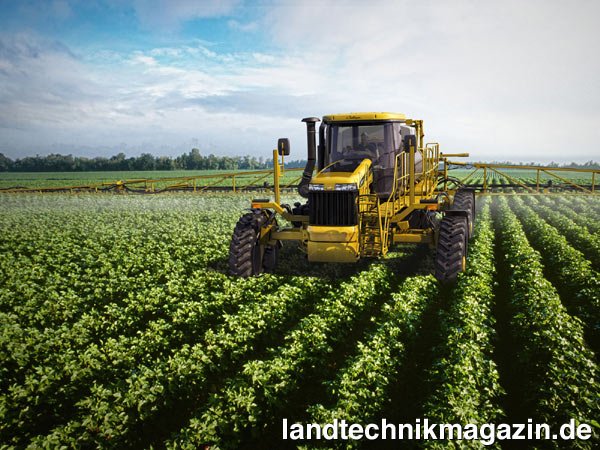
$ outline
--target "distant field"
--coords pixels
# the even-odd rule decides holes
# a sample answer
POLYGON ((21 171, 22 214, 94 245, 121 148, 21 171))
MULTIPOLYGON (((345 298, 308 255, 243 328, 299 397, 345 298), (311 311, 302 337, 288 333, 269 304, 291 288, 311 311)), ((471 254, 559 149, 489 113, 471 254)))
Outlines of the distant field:
MULTIPOLYGON (((216 176, 201 183, 209 184, 216 182, 219 174, 234 173, 239 173, 240 177, 236 179, 236 186, 242 186, 260 177, 260 175, 243 175, 254 170, 176 170, 172 171, 114 171, 92 172, 42 172, 0 173, 0 188, 22 187, 31 188, 112 183, 119 180, 123 181, 137 179, 157 179, 205 176, 216 176)), ((282 179, 282 184, 290 183, 302 173, 301 171, 287 171, 282 179)), ((270 175, 259 182, 267 181, 271 185, 274 178, 270 175)), ((223 186, 231 185, 231 180, 227 179, 218 184, 223 186)))

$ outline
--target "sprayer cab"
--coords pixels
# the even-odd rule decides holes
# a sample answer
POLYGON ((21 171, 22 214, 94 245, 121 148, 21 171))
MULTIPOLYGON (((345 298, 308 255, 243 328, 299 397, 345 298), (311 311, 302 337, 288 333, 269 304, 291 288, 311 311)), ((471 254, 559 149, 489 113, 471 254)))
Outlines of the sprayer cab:
MULTIPOLYGON (((406 171, 407 167, 398 166, 398 157, 412 147, 417 148, 417 128, 411 120, 407 120, 403 114, 383 113, 359 113, 355 114, 325 116, 320 128, 319 141, 318 169, 320 174, 335 172, 351 174, 366 160, 370 161, 374 193, 381 198, 389 196, 393 188, 394 170, 406 171)), ((416 151, 414 164, 416 173, 422 171, 423 153, 416 151)))

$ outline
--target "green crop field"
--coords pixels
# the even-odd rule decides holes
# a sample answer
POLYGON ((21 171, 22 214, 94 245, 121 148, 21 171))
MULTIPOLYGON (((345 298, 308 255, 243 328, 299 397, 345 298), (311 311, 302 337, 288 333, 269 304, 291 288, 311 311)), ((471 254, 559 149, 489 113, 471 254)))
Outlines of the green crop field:
MULTIPOLYGON (((293 244, 285 244, 275 273, 242 280, 228 276, 227 263, 231 231, 248 204, 248 197, 183 195, 179 196, 12 196, 0 196, 0 448, 284 448, 281 422, 326 423, 336 418, 365 424, 383 417, 394 423, 411 423, 422 417, 436 423, 548 423, 554 430, 571 419, 591 425, 594 435, 589 441, 554 442, 554 448, 599 448, 600 376, 600 198, 478 197, 476 226, 465 271, 452 286, 441 286, 432 276, 432 251, 425 246, 406 245, 395 247, 385 260, 370 259, 354 264, 306 264, 293 244)), ((480 441, 452 442, 431 440, 412 442, 419 448, 485 448, 480 441)), ((338 447, 365 445, 364 441, 343 441, 338 447)), ((515 448, 509 440, 503 448, 515 448)), ((327 449, 334 443, 321 441, 327 449)))

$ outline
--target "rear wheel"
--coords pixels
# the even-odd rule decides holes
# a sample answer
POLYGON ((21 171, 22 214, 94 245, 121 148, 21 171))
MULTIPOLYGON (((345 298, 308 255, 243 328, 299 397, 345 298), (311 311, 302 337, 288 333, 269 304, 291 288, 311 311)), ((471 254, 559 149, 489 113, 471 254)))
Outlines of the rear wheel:
POLYGON ((469 215, 468 222, 468 233, 469 239, 472 235, 473 231, 473 224, 475 216, 475 201, 474 192, 469 189, 460 189, 455 193, 453 204, 451 209, 456 210, 463 210, 467 211, 469 215))
POLYGON ((230 245, 229 264, 230 274, 234 276, 243 277, 247 277, 259 274, 263 271, 262 262, 263 258, 261 246, 259 242, 260 234, 260 230, 267 220, 265 213, 261 211, 253 211, 242 216, 237 223, 234 229, 230 245))
POLYGON ((467 218, 462 216, 445 216, 442 220, 440 225, 438 241, 434 263, 435 269, 435 275, 438 280, 443 283, 451 282, 455 280, 459 272, 464 271, 466 267, 466 259, 468 247, 468 241, 467 218))

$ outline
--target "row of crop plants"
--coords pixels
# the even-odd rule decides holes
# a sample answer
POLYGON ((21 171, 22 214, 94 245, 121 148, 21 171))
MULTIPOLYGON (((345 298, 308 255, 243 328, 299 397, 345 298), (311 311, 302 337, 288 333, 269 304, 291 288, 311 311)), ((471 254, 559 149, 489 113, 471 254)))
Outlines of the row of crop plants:
POLYGON ((0 258, 0 322, 1 387, 0 396, 0 440, 21 445, 37 433, 42 433, 80 413, 76 403, 87 397, 95 384, 112 384, 169 357, 176 348, 195 342, 199 334, 223 321, 224 315, 236 312, 239 303, 254 302, 263 295, 280 289, 281 280, 269 276, 259 280, 232 280, 219 272, 206 272, 205 268, 221 255, 226 237, 220 231, 231 233, 226 221, 234 223, 236 215, 223 215, 223 201, 213 203, 208 199, 182 201, 178 199, 71 198, 2 199, 8 213, 0 217, 5 232, 0 237, 0 250, 9 258, 0 258), (224 224, 212 223, 215 218, 224 219, 224 224))
MULTIPOLYGON (((495 319, 492 313, 495 301, 494 285, 496 274, 496 263, 494 259, 494 237, 489 202, 482 205, 478 203, 478 215, 473 238, 470 243, 467 270, 458 277, 452 292, 450 308, 441 318, 441 344, 435 348, 436 358, 426 377, 427 381, 434 389, 425 402, 422 414, 434 423, 448 423, 473 424, 500 423, 505 420, 505 414, 500 405, 500 399, 504 394, 497 365, 494 359, 494 347, 496 340, 495 319)), ((423 443, 425 448, 447 448, 451 444, 447 441, 430 440, 423 443)), ((479 441, 459 441, 461 447, 485 448, 479 441)))
MULTIPOLYGON (((585 342, 582 322, 568 313, 553 285, 544 276, 540 254, 531 247, 517 217, 510 209, 505 198, 499 198, 496 203, 495 213, 499 232, 499 240, 504 258, 498 262, 508 268, 509 307, 511 315, 509 326, 516 343, 514 356, 513 369, 517 374, 513 395, 520 399, 520 410, 516 414, 522 415, 521 420, 531 418, 537 423, 548 423, 555 431, 562 424, 574 419, 579 423, 595 424, 600 406, 599 372, 594 355, 585 342)), ((577 442, 583 448, 594 448, 598 443, 597 429, 595 440, 577 442)))
POLYGON ((567 197, 559 196, 552 198, 542 196, 537 199, 540 203, 548 207, 557 211, 570 219, 578 225, 586 228, 591 233, 597 233, 600 229, 600 222, 587 212, 579 212, 574 209, 574 200, 578 197, 567 197))
POLYGON ((239 296, 211 296, 211 292, 218 283, 226 281, 223 276, 210 276, 188 281, 187 288, 203 296, 205 300, 188 298, 180 292, 146 292, 131 296, 130 301, 120 306, 111 303, 107 308, 84 313, 80 320, 72 323, 64 323, 59 327, 40 330, 33 327, 21 328, 18 315, 13 316, 10 324, 5 324, 2 334, 2 346, 6 355, 5 361, 13 364, 3 366, 8 372, 6 391, 0 397, 2 405, 2 432, 10 433, 18 430, 21 437, 26 437, 31 429, 39 430, 42 423, 49 427, 52 422, 64 419, 65 410, 89 390, 89 386, 97 379, 105 381, 120 379, 133 369, 148 363, 159 355, 169 353, 171 348, 185 342, 197 329, 213 323, 223 312, 233 308, 239 296), (185 317, 183 305, 193 313, 185 317))
MULTIPOLYGON (((123 314, 115 321, 124 323, 116 328, 111 318, 98 314, 85 314, 83 319, 71 326, 63 325, 55 336, 49 336, 52 330, 46 329, 43 334, 47 341, 41 338, 31 341, 32 330, 24 330, 25 340, 33 346, 42 346, 47 353, 36 358, 35 365, 25 373, 21 382, 13 382, 0 399, 4 406, 2 412, 3 432, 14 433, 22 439, 66 420, 77 411, 75 405, 90 394, 90 388, 99 383, 108 385, 130 377, 159 360, 170 357, 175 349, 194 342, 196 335, 223 321, 223 315, 235 312, 241 303, 258 301, 260 296, 257 292, 259 282, 252 280, 232 284, 222 274, 208 274, 197 279, 187 280, 186 287, 190 291, 186 296, 180 291, 175 291, 166 296, 164 292, 146 293, 145 299, 134 295, 129 303, 138 314, 122 310, 123 314), (107 321, 113 333, 102 333, 98 337, 93 336, 107 326, 107 321), (171 311, 164 317, 152 318, 158 309, 163 314, 167 308, 171 311), (139 321, 145 314, 150 318, 147 322, 139 321)), ((276 288, 277 280, 265 279, 260 285, 265 294, 276 288)), ((18 355, 13 351, 12 356, 18 355)))
POLYGON ((314 279, 297 279, 293 285, 286 284, 270 294, 260 290, 261 283, 256 279, 252 297, 240 298, 238 311, 224 314, 222 323, 212 328, 207 323, 199 330, 193 343, 183 345, 164 358, 158 358, 146 365, 140 365, 125 377, 112 383, 105 383, 102 378, 93 386, 89 395, 82 398, 76 403, 77 411, 75 418, 53 430, 50 434, 32 440, 41 446, 67 445, 98 445, 109 439, 112 446, 132 446, 140 439, 149 439, 154 431, 151 426, 163 415, 179 413, 178 408, 184 407, 191 399, 200 398, 208 393, 211 384, 221 375, 231 369, 264 342, 268 342, 277 337, 280 332, 304 314, 321 295, 324 284, 314 279))
POLYGON ((589 334, 587 341, 597 354, 600 350, 600 274, 591 268, 591 264, 580 251, 574 249, 562 235, 557 230, 542 219, 528 206, 521 199, 513 197, 511 203, 519 218, 529 241, 540 253, 543 259, 545 273, 559 293, 562 301, 570 312, 581 320, 589 334))
MULTIPOLYGON (((205 267, 196 256, 212 252, 211 242, 220 241, 209 236, 214 227, 207 221, 194 225, 194 230, 178 234, 179 239, 165 238, 167 228, 175 224, 172 217, 144 217, 136 211, 127 215, 119 214, 120 227, 115 228, 114 215, 105 215, 88 212, 72 211, 74 218, 69 217, 69 210, 65 213, 53 213, 33 215, 11 212, 2 217, 5 231, 0 240, 0 251, 8 256, 0 261, 2 277, 0 311, 19 315, 19 324, 39 329, 52 328, 76 321, 85 313, 101 309, 103 314, 111 315, 110 308, 119 308, 131 300, 131 293, 149 292, 151 286, 162 287, 205 267), (148 231, 144 220, 157 222, 148 231), (164 218, 168 225, 162 224, 164 218)), ((117 319, 123 315, 118 310, 117 319)))
POLYGON ((585 216, 592 220, 597 226, 595 226, 589 231, 596 233, 600 232, 600 209, 594 198, 586 197, 571 197, 569 198, 561 198, 563 205, 570 207, 576 212, 585 216))
POLYGON ((559 201, 562 207, 570 209, 569 214, 572 214, 573 210, 579 218, 583 218, 581 224, 585 225, 591 233, 600 234, 600 211, 595 210, 593 207, 593 198, 576 196, 577 197, 559 197, 559 201))
POLYGON ((548 206, 544 205, 544 201, 529 197, 524 200, 545 220, 559 231, 569 242, 573 247, 582 252, 587 259, 592 263, 592 267, 596 270, 600 270, 600 235, 590 233, 587 228, 576 224, 572 219, 548 206))
MULTIPOLYGON (((383 305, 376 324, 377 328, 366 336, 363 341, 358 342, 354 356, 348 358, 337 372, 334 379, 321 381, 326 389, 325 397, 318 403, 308 406, 307 415, 309 422, 323 424, 332 423, 334 419, 345 420, 349 423, 369 423, 376 419, 394 399, 390 397, 392 388, 395 384, 403 382, 401 375, 401 366, 407 362, 406 345, 418 336, 425 311, 438 295, 438 284, 432 276, 407 277, 388 301, 383 305)), ((338 443, 340 447, 351 447, 360 443, 355 441, 343 442, 338 443)))
POLYGON ((324 372, 331 368, 328 362, 343 347, 360 317, 370 313, 372 309, 389 295, 393 274, 383 265, 376 264, 342 284, 317 305, 313 313, 305 317, 285 337, 279 346, 270 348, 264 358, 248 361, 238 373, 227 380, 222 388, 211 396, 205 404, 199 407, 187 425, 169 442, 170 446, 193 448, 203 445, 217 445, 222 448, 238 448, 248 441, 256 441, 268 431, 279 433, 280 418, 293 413, 304 400, 302 389, 319 380, 324 372))
MULTIPOLYGON (((225 296, 222 304, 209 297, 213 287, 227 285, 227 277, 217 273, 205 274, 198 270, 188 274, 187 265, 177 258, 182 240, 170 243, 160 239, 144 238, 142 233, 149 234, 138 221, 154 218, 120 214, 126 226, 125 239, 120 239, 109 220, 101 220, 102 211, 96 211, 95 229, 87 228, 95 212, 73 209, 75 221, 68 220, 64 212, 52 209, 36 215, 13 211, 2 218, 8 225, 0 241, 2 252, 12 257, 1 260, 3 271, 0 319, 2 323, 0 342, 2 389, 0 396, 0 436, 26 439, 30 433, 52 425, 69 413, 72 405, 96 377, 110 380, 158 355, 169 351, 172 346, 189 339, 197 324, 187 323, 179 317, 179 325, 173 325, 184 310, 181 306, 186 304, 200 320, 201 327, 211 323, 222 313, 221 306, 233 307, 235 296, 225 296), (206 301, 197 301, 196 295, 204 295, 206 301)), ((266 282, 265 289, 277 289, 276 282, 266 282)), ((205 222, 204 234, 208 233, 209 222, 205 222)))
MULTIPOLYGON (((501 187, 508 184, 508 180, 504 177, 498 176, 494 177, 490 177, 488 174, 487 184, 488 188, 494 188, 501 187)), ((467 187, 475 185, 483 185, 484 180, 483 177, 475 178, 476 177, 471 177, 464 183, 467 187)))
MULTIPOLYGON (((439 330, 440 345, 434 348, 434 362, 424 376, 424 384, 429 386, 431 392, 421 407, 424 416, 434 423, 492 423, 503 419, 503 413, 498 404, 498 399, 502 394, 498 372, 492 359, 493 319, 490 314, 493 301, 494 264, 493 259, 493 236, 489 207, 485 205, 478 220, 469 256, 469 265, 466 272, 460 276, 451 294, 449 308, 436 315, 441 322, 439 330)), ((384 413, 392 402, 403 402, 402 398, 390 398, 395 384, 402 383, 402 366, 407 363, 406 346, 411 340, 420 339, 419 331, 425 309, 432 304, 439 307, 435 299, 438 294, 437 282, 430 277, 413 277, 405 280, 394 295, 392 302, 385 304, 379 319, 377 330, 358 345, 356 354, 348 360, 333 380, 326 381, 329 401, 308 407, 309 421, 313 423, 331 423, 335 419, 344 419, 349 423, 371 423, 384 413)), ((448 442, 428 441, 423 444, 429 448, 447 448, 448 442)), ((337 442, 340 448, 360 446, 360 441, 337 442)), ((473 441, 472 446, 484 447, 473 441)))
MULTIPOLYGON (((589 199, 589 206, 596 214, 600 214, 600 195, 596 194, 596 195, 590 198, 589 199)), ((600 188, 599 187, 596 191, 597 193, 600 192, 600 188)))

